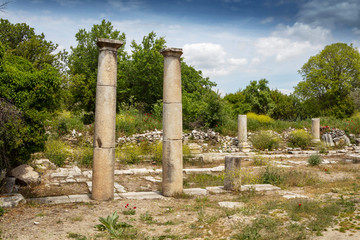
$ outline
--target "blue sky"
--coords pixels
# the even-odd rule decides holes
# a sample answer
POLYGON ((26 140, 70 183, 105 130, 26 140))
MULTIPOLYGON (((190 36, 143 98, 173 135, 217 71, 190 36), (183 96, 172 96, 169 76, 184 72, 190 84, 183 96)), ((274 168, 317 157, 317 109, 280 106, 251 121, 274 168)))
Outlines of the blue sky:
POLYGON ((98 24, 104 19, 111 21, 115 28, 126 34, 127 42, 127 50, 130 50, 129 43, 133 40, 140 42, 144 36, 153 30, 159 36, 164 36, 169 47, 183 48, 185 62, 200 70, 213 81, 217 83, 217 88, 222 93, 230 93, 246 87, 251 80, 267 79, 271 88, 289 92, 302 79, 297 72, 308 59, 323 49, 326 45, 337 42, 353 43, 355 47, 360 47, 360 0, 264 0, 260 1, 252 0, 120 0, 12 0, 5 12, 0 12, 0 17, 8 19, 11 23, 24 22, 35 28, 37 33, 43 32, 47 39, 59 44, 59 48, 70 50, 70 46, 76 46, 75 33, 82 28, 90 30, 93 24, 98 24))

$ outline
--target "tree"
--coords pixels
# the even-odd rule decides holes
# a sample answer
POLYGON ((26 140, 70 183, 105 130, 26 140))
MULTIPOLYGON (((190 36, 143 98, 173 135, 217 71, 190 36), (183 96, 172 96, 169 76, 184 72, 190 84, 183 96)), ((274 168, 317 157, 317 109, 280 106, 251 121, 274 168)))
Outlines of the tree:
MULTIPOLYGON (((95 24, 89 32, 81 28, 75 36, 78 43, 76 47, 71 47, 71 52, 68 59, 69 75, 70 73, 69 80, 70 90, 72 94, 72 98, 73 107, 77 110, 84 110, 87 112, 93 113, 95 109, 96 86, 98 61, 99 50, 96 43, 98 38, 106 38, 120 40, 124 42, 124 44, 118 51, 118 64, 126 57, 126 53, 124 52, 125 42, 125 34, 117 30, 112 26, 111 22, 103 20, 100 24, 95 24)), ((122 75, 118 75, 118 77, 122 75)))
POLYGON ((259 114, 266 114, 271 115, 272 111, 273 111, 274 105, 273 100, 271 99, 269 86, 267 86, 268 82, 266 79, 262 79, 257 82, 258 81, 251 81, 249 85, 243 90, 243 94, 245 95, 245 102, 251 105, 251 112, 253 112, 259 114))
POLYGON ((309 116, 319 116, 320 114, 331 115, 338 117, 345 117, 351 115, 354 110, 354 105, 349 95, 352 90, 360 86, 360 53, 352 44, 348 45, 345 43, 336 43, 327 46, 318 54, 310 58, 299 71, 303 79, 295 88, 295 93, 307 107, 309 111, 309 116))
POLYGON ((275 119, 288 120, 292 120, 296 119, 297 115, 297 114, 295 106, 295 96, 293 95, 287 95, 282 93, 278 90, 277 89, 275 90, 271 90, 270 96, 274 103, 274 107, 270 116, 275 119))
POLYGON ((43 33, 39 35, 35 34, 34 29, 24 23, 11 24, 8 20, 4 19, 0 19, 0 41, 4 46, 6 51, 10 51, 14 55, 22 57, 28 60, 33 64, 35 68, 40 69, 44 68, 45 64, 49 64, 59 69, 63 66, 61 60, 64 56, 65 52, 54 53, 58 46, 50 41, 45 40, 45 36, 43 33))
POLYGON ((159 51, 165 47, 166 42, 164 37, 157 38, 155 32, 151 32, 146 36, 144 36, 142 41, 139 45, 133 40, 131 44, 132 50, 131 61, 129 61, 126 69, 125 69, 125 76, 129 91, 127 94, 135 98, 135 101, 144 105, 145 110, 150 110, 152 105, 162 98, 163 82, 163 57, 159 51))
POLYGON ((245 114, 251 111, 251 106, 250 104, 246 102, 246 98, 242 91, 243 90, 238 90, 237 92, 228 94, 224 97, 224 100, 228 101, 231 105, 234 113, 235 115, 234 117, 241 114, 245 114))
POLYGON ((54 67, 45 62, 41 69, 37 69, 28 59, 15 55, 10 50, 6 51, 4 47, 0 41, 0 142, 0 168, 14 166, 25 162, 30 159, 30 154, 34 152, 43 150, 44 145, 46 138, 44 124, 47 114, 57 109, 59 105, 61 91, 61 79, 59 71, 54 67))

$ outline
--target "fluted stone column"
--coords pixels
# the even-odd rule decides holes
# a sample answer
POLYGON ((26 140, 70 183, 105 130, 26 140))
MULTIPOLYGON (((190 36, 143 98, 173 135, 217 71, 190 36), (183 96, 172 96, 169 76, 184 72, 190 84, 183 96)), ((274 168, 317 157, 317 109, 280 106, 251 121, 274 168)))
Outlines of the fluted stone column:
POLYGON ((320 142, 320 118, 313 118, 312 121, 312 128, 313 142, 320 142))
POLYGON ((247 142, 247 116, 245 115, 238 115, 238 133, 239 147, 240 151, 247 152, 251 151, 250 150, 249 144, 247 142))
POLYGON ((99 48, 98 69, 96 93, 95 125, 93 157, 92 195, 92 199, 103 201, 114 199, 114 171, 115 149, 115 130, 116 108, 116 94, 117 72, 117 49, 122 46, 122 42, 118 40, 113 40, 100 38, 97 42, 99 48))
POLYGON ((181 81, 181 70, 180 57, 182 54, 182 49, 174 48, 166 48, 159 51, 164 57, 164 71, 163 94, 163 148, 162 171, 162 192, 164 196, 172 196, 183 191, 183 167, 182 144, 182 104, 181 81))

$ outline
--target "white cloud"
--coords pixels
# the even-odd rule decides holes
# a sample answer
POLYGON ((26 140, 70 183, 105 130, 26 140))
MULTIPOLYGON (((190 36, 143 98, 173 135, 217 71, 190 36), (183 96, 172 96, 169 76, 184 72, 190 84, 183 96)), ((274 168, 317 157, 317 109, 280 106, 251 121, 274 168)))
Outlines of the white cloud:
POLYGON ((197 68, 202 70, 205 76, 222 76, 230 74, 233 71, 240 68, 248 63, 247 59, 243 58, 239 58, 231 57, 227 54, 222 45, 218 44, 210 43, 197 43, 193 44, 185 44, 183 48, 185 61, 189 64, 194 66, 197 68))
POLYGON ((323 47, 325 42, 331 38, 330 30, 319 27, 312 27, 308 25, 301 23, 296 23, 292 26, 279 25, 275 31, 268 37, 259 38, 255 41, 254 45, 256 49, 257 55, 264 57, 275 57, 276 62, 281 62, 297 57, 307 55, 314 52, 319 50, 323 47))

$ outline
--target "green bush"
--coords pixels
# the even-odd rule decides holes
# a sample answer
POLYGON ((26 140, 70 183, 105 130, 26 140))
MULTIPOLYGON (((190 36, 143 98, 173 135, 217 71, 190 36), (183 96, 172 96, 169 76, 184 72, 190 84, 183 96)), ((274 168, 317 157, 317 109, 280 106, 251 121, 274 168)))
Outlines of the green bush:
POLYGON ((281 185, 284 181, 285 178, 284 177, 283 170, 276 167, 272 166, 269 165, 263 173, 261 177, 261 180, 263 184, 281 185))
POLYGON ((258 132, 251 137, 251 141, 253 145, 256 149, 263 150, 267 149, 271 151, 272 150, 278 148, 281 142, 281 139, 273 134, 272 132, 268 131, 262 131, 258 132))
POLYGON ((305 149, 309 147, 310 146, 312 142, 312 138, 311 134, 302 129, 298 130, 295 130, 290 133, 289 138, 289 146, 294 147, 300 147, 301 149, 305 149))
POLYGON ((322 160, 320 155, 311 155, 308 159, 308 164, 311 166, 317 166, 321 164, 322 160))
POLYGON ((275 122, 275 120, 270 117, 265 115, 261 115, 254 113, 248 113, 247 116, 247 126, 250 131, 254 131, 256 130, 263 129, 270 126, 271 124, 275 122))
POLYGON ((57 166, 61 167, 62 166, 63 166, 66 159, 69 155, 67 148, 65 143, 59 140, 48 140, 45 144, 45 152, 44 152, 46 157, 57 166))

